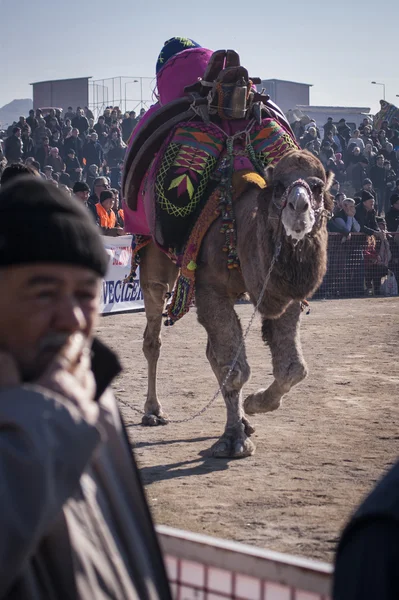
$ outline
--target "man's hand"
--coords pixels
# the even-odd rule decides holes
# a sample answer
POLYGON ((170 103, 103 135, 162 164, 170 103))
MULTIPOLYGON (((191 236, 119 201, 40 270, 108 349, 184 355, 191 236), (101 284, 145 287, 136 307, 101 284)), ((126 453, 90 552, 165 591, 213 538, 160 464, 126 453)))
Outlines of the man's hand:
MULTIPOLYGON (((76 332, 54 358, 46 370, 37 380, 32 382, 67 399, 78 409, 87 422, 94 425, 97 421, 99 410, 98 406, 94 401, 96 386, 93 374, 91 370, 90 350, 86 340, 82 334, 76 332)), ((0 351, 0 389, 19 386, 23 384, 16 362, 10 354, 0 351)))
POLYGON ((77 407, 88 422, 95 424, 97 420, 99 410, 97 405, 94 401, 96 386, 93 374, 91 370, 90 350, 87 344, 87 341, 82 334, 77 333, 72 336, 68 342, 60 351, 43 374, 35 383, 45 388, 55 392, 68 399, 77 407))

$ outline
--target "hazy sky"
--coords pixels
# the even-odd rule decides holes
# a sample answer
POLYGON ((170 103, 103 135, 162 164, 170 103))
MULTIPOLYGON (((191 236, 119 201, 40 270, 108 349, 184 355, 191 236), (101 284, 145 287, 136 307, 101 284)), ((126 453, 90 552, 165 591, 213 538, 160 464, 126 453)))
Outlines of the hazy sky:
POLYGON ((114 2, 103 0, 40 0, 34 4, 29 0, 0 0, 0 58, 0 107, 15 98, 31 97, 30 82, 92 75, 96 79, 117 76, 150 77, 154 75, 156 58, 165 40, 173 36, 190 37, 209 49, 232 48, 240 53, 241 61, 253 77, 285 79, 313 84, 310 103, 317 105, 367 106, 376 111, 383 88, 370 84, 372 80, 386 83, 386 100, 399 104, 399 74, 397 52, 399 13, 399 0, 388 0, 383 4, 374 0, 338 0, 322 3, 318 0, 305 0, 298 2, 273 0, 269 9, 267 0, 247 2, 236 0, 168 0, 149 0, 136 3, 129 0, 114 2))

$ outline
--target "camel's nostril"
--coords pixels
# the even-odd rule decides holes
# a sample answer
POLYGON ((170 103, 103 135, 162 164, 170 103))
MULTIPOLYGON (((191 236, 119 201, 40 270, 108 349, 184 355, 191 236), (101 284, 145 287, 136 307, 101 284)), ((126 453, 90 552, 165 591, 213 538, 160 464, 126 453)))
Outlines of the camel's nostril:
POLYGON ((299 234, 303 231, 301 229, 297 229, 294 231, 298 234, 299 234))

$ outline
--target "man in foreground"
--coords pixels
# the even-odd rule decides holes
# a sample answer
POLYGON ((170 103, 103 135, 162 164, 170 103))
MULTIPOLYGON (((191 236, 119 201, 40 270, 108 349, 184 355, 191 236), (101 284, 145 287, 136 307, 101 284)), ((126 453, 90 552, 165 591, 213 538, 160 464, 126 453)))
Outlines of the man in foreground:
POLYGON ((161 555, 142 487, 115 401, 109 386, 120 370, 116 356, 93 336, 98 312, 101 281, 107 269, 108 259, 94 224, 77 199, 64 196, 63 192, 38 178, 20 177, 1 188, 0 195, 0 486, 1 500, 0 523, 0 598, 21 600, 78 599, 171 599, 161 555))
POLYGON ((336 555, 333 594, 333 600, 396 600, 399 595, 399 463, 398 461, 379 482, 357 510, 345 528, 340 540, 336 555))

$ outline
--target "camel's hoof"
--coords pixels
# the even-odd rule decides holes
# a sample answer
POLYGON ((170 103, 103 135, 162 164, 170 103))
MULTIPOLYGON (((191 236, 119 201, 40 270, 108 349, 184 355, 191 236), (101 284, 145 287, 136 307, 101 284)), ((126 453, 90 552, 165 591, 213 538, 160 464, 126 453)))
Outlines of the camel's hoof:
POLYGON ((162 425, 166 425, 170 422, 169 421, 166 415, 156 415, 148 413, 147 413, 143 415, 142 420, 142 425, 144 426, 148 426, 152 427, 162 425))
POLYGON ((250 423, 246 417, 242 417, 242 419, 241 419, 244 426, 244 430, 246 435, 249 437, 255 432, 255 429, 250 423))
POLYGON ((253 455, 255 451, 255 447, 251 440, 242 432, 236 432, 233 434, 229 434, 225 433, 211 448, 211 453, 214 458, 244 458, 253 455))
POLYGON ((281 404, 281 399, 273 398, 267 395, 267 390, 262 390, 258 392, 250 395, 244 400, 243 408, 246 414, 252 415, 258 413, 264 413, 271 412, 278 409, 281 404))

